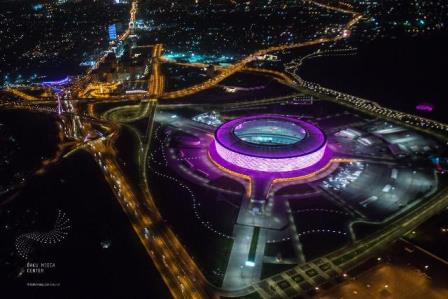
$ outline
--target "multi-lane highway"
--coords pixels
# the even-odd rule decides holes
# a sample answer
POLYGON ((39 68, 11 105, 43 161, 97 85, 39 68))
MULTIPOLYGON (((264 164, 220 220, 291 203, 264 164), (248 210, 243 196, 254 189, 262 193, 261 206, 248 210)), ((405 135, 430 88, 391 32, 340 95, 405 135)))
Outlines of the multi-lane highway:
POLYGON ((149 81, 149 87, 148 94, 152 97, 159 98, 163 94, 165 83, 164 84, 165 79, 161 71, 160 60, 161 62, 161 57, 163 50, 163 44, 156 44, 153 48, 151 60, 152 66, 152 70, 149 81))
MULTIPOLYGON (((113 145, 118 132, 114 130, 106 135, 82 143, 79 149, 87 150, 95 160, 102 171, 106 179, 124 211, 128 216, 135 232, 148 253, 174 298, 210 298, 214 296, 207 281, 198 267, 171 229, 163 220, 154 202, 148 186, 146 175, 147 167, 146 159, 150 138, 144 138, 149 143, 140 145, 139 152, 142 156, 140 183, 133 183, 124 175, 116 158, 116 151, 113 145), (136 187, 140 185, 141 189, 136 187)), ((69 133, 71 139, 85 141, 91 130, 91 125, 81 118, 73 116, 69 122, 63 122, 67 127, 63 131, 69 133)), ((157 104, 157 100, 149 100, 144 103, 147 107, 145 116, 148 120, 148 126, 152 126, 153 118, 157 104)), ((71 104, 64 110, 76 115, 78 109, 71 104)), ((151 135, 151 127, 146 132, 151 135)))

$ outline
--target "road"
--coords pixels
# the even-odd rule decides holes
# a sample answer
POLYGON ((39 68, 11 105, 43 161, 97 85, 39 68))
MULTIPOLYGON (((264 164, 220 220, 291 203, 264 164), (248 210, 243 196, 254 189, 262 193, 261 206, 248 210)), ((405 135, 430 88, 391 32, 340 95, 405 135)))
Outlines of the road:
POLYGON ((79 93, 91 82, 92 78, 92 72, 98 68, 105 60, 112 48, 117 45, 117 43, 125 40, 132 33, 138 11, 138 0, 132 0, 131 4, 129 24, 127 28, 122 34, 118 36, 117 40, 111 42, 108 48, 103 55, 99 57, 93 66, 88 70, 84 76, 82 76, 77 80, 70 85, 70 90, 73 95, 77 95, 79 93))
POLYGON ((164 84, 165 79, 161 71, 160 63, 163 50, 163 44, 156 44, 153 48, 151 60, 152 66, 152 71, 150 77, 148 86, 149 86, 148 94, 153 98, 159 98, 163 94, 165 83, 164 84))
MULTIPOLYGON (((142 188, 142 194, 132 185, 123 173, 116 157, 116 151, 112 145, 117 136, 117 131, 113 131, 107 135, 87 142, 80 148, 87 150, 95 160, 102 171, 107 181, 123 209, 128 216, 135 232, 148 253, 174 298, 212 298, 213 294, 204 276, 169 226, 165 223, 156 206, 149 189, 146 177, 147 166, 146 162, 141 163, 141 180, 139 184, 142 188)), ((73 117, 71 122, 65 124, 69 127, 63 131, 71 133, 70 139, 85 140, 91 130, 91 126, 79 118, 73 117)), ((148 123, 151 127, 157 103, 156 99, 147 102, 148 107, 147 111, 148 123)), ((139 152, 143 155, 142 161, 146 160, 147 152, 149 145, 145 146, 141 145, 140 149, 145 148, 145 150, 139 152)), ((76 107, 70 106, 64 110, 76 113, 76 107)), ((151 135, 151 128, 147 133, 151 135)), ((145 139, 149 141, 150 137, 145 139)))

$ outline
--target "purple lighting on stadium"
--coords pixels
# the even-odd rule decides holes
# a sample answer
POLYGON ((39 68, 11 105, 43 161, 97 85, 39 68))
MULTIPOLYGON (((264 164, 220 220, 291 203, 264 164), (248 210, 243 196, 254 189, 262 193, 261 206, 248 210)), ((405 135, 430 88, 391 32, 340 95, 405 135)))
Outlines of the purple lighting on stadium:
POLYGON ((215 142, 216 151, 220 157, 229 162, 242 168, 258 171, 267 172, 286 172, 304 169, 313 165, 320 161, 324 155, 326 148, 326 144, 315 152, 302 156, 287 158, 267 158, 250 156, 231 151, 225 148, 218 143, 215 142))
POLYGON ((226 168, 236 172, 248 174, 263 173, 281 174, 302 172, 306 174, 321 167, 330 160, 331 155, 327 146, 327 139, 323 132, 318 128, 311 124, 295 118, 277 115, 258 115, 235 119, 220 126, 215 133, 215 140, 211 144, 209 150, 211 158, 226 168))

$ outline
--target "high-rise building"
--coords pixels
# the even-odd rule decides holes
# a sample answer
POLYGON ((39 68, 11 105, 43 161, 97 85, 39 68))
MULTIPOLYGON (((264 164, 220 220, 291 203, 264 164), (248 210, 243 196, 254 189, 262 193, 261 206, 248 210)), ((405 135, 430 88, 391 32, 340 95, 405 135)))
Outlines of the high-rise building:
POLYGON ((108 28, 109 40, 112 41, 116 40, 117 38, 117 30, 115 22, 114 24, 109 25, 108 28))

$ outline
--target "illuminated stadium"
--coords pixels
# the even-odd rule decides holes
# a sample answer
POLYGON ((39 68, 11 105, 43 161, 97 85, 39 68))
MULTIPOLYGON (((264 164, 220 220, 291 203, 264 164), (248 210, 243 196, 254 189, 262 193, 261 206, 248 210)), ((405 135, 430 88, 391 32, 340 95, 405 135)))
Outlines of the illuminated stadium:
POLYGON ((283 173, 300 172, 304 174, 314 171, 329 161, 329 155, 326 136, 320 129, 311 124, 295 118, 277 115, 258 115, 248 117, 238 118, 223 124, 215 131, 215 138, 210 147, 210 156, 215 162, 228 169, 239 173, 252 174, 259 172, 272 173, 283 173))

